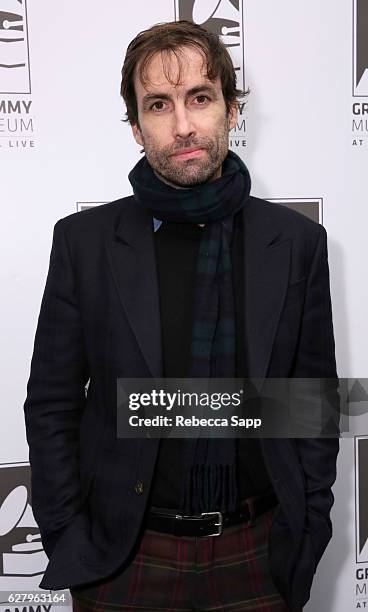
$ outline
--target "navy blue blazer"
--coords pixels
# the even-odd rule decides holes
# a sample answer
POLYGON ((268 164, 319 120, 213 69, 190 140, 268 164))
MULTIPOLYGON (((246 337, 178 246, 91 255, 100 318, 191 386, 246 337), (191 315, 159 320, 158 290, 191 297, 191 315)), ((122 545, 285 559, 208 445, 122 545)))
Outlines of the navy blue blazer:
MULTIPOLYGON (((32 478, 32 505, 49 563, 40 585, 44 589, 64 589, 106 577, 120 566, 132 550, 142 523, 160 439, 119 439, 116 434, 116 378, 162 377, 162 353, 158 285, 154 250, 152 217, 129 197, 67 216, 55 223, 49 268, 38 321, 24 410, 32 478)), ((245 347, 250 377, 337 378, 329 283, 326 231, 321 225, 281 205, 251 197, 244 207, 245 255, 245 347)), ((293 610, 299 610, 308 599, 316 567, 332 535, 330 512, 333 501, 332 486, 335 480, 339 439, 261 439, 263 457, 280 503, 270 531, 269 554, 271 571, 276 585, 293 610)))

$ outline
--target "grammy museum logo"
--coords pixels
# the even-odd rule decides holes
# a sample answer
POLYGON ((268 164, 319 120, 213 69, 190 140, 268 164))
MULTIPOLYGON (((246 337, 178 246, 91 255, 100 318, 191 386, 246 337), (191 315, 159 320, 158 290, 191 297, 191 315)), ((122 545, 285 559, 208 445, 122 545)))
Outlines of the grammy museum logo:
POLYGON ((277 203, 303 214, 315 222, 323 224, 323 198, 268 198, 267 197, 268 201, 277 203))
POLYGON ((368 436, 355 437, 355 488, 356 510, 356 563, 366 563, 368 568, 368 491, 367 487, 368 475, 368 436))
POLYGON ((356 599, 355 608, 359 609, 368 607, 368 492, 367 488, 368 472, 368 436, 358 436, 354 438, 355 446, 355 506, 356 510, 355 514, 356 544, 355 595, 356 599))
POLYGON ((30 98, 31 90, 31 81, 27 10, 26 0, 0 0, 0 150, 11 150, 31 149, 35 147, 34 134, 34 119, 32 111, 33 102, 30 98))
POLYGON ((11 464, 0 464, 0 592, 11 591, 22 588, 31 591, 38 590, 38 585, 46 568, 48 560, 42 545, 40 532, 33 514, 31 496, 30 467, 28 463, 15 463, 11 464))
POLYGON ((366 0, 354 0, 354 13, 353 26, 354 30, 353 37, 354 41, 353 58, 353 95, 359 97, 368 97, 368 4, 366 0))
MULTIPOLYGON (((318 223, 323 223, 323 198, 268 198, 268 201, 278 203, 303 214, 312 220, 318 223)), ((81 212, 90 208, 102 205, 108 203, 105 201, 88 201, 80 202, 82 201, 76 203, 77 212, 81 212)))
POLYGON ((367 144, 368 134, 368 4, 367 0, 352 0, 353 4, 353 67, 352 71, 353 75, 352 92, 353 96, 352 109, 352 144, 357 147, 361 147, 367 144))
POLYGON ((15 93, 22 94, 31 93, 28 36, 26 0, 0 0, 0 77, 1 91, 4 93, 15 93))
MULTIPOLYGON (((232 59, 237 77, 237 87, 243 90, 247 89, 245 73, 244 17, 243 0, 217 0, 210 2, 203 0, 174 0, 175 20, 187 20, 202 26, 217 35, 226 47, 232 59)), ((247 147, 246 130, 246 103, 241 100, 238 104, 238 117, 237 124, 229 133, 229 146, 234 150, 247 147)))
POLYGON ((96 207, 107 203, 105 200, 104 202, 98 201, 87 201, 81 202, 81 201, 76 203, 76 206, 77 212, 81 212, 90 208, 96 207))

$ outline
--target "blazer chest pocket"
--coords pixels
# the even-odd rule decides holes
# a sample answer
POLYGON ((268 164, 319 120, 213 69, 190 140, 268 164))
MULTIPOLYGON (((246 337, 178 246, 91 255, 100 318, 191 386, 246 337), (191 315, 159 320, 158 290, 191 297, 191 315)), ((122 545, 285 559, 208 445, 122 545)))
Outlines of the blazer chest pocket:
POLYGON ((299 303, 299 302, 303 301, 305 292, 306 281, 306 277, 302 277, 302 278, 290 284, 289 284, 287 292, 284 303, 284 308, 285 308, 293 304, 299 303))

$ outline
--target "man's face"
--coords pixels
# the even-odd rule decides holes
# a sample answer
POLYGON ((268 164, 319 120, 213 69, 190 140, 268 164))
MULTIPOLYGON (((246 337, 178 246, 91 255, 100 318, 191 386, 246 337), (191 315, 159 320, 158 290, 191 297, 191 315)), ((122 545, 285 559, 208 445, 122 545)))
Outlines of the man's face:
POLYGON ((189 187, 213 180, 221 175, 221 165, 228 152, 228 133, 236 124, 236 105, 231 106, 231 112, 227 115, 220 80, 211 81, 205 76, 206 68, 203 56, 199 50, 187 46, 181 48, 182 71, 180 84, 176 86, 179 68, 175 54, 155 54, 147 67, 147 83, 144 87, 135 70, 134 82, 137 101, 139 125, 131 125, 135 141, 144 147, 146 157, 157 176, 166 183, 175 187, 189 187), (163 60, 170 79, 166 78, 163 66, 163 60), (198 149, 193 152, 183 153, 187 148, 198 149))

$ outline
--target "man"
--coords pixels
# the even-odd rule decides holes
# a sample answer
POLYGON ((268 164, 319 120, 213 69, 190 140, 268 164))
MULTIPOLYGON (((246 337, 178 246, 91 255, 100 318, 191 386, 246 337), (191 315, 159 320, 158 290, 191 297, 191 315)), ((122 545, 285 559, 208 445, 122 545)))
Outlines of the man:
POLYGON ((338 449, 337 439, 200 440, 118 439, 116 429, 116 378, 179 377, 288 377, 336 379, 336 371, 325 229, 302 215, 251 196, 249 172, 238 156, 228 150, 228 133, 236 124, 236 76, 230 57, 218 38, 195 24, 183 21, 153 26, 130 42, 123 67, 121 90, 136 143, 144 147, 145 155, 128 175, 135 195, 59 220, 55 225, 49 270, 38 323, 26 402, 24 407, 32 473, 33 508, 50 561, 40 587, 52 589, 71 588, 74 609, 207 610, 300 611, 308 599, 313 575, 332 534, 330 515, 338 449))

